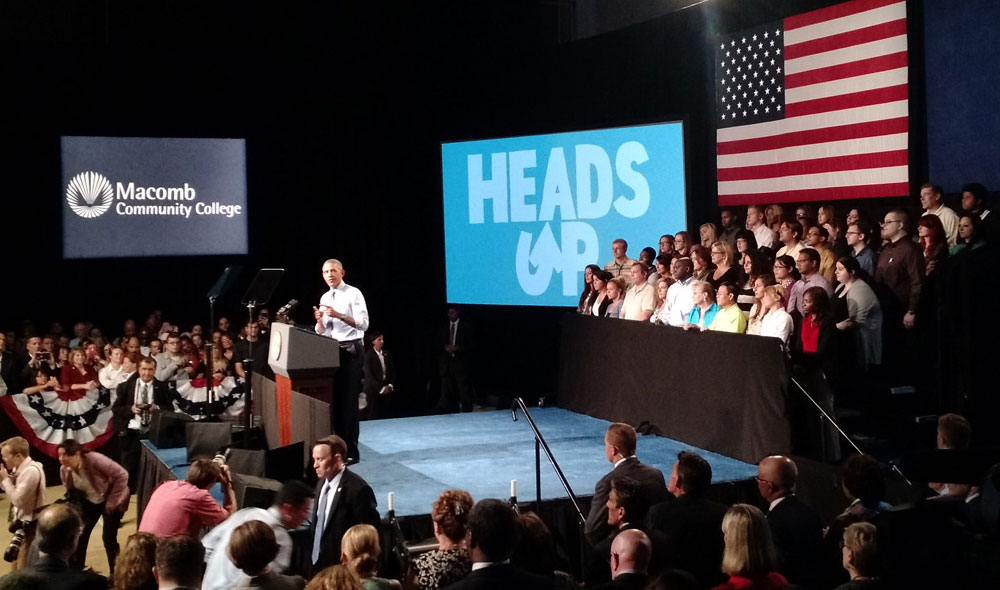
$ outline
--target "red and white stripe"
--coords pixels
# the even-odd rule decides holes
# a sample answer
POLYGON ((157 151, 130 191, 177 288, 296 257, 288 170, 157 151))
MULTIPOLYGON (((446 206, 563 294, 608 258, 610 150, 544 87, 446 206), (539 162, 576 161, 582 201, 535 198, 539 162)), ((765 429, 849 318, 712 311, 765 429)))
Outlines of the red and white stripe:
POLYGON ((717 159, 719 204, 724 205, 898 196, 908 194, 908 67, 905 0, 856 0, 786 19, 784 25, 786 119, 717 130, 717 159))

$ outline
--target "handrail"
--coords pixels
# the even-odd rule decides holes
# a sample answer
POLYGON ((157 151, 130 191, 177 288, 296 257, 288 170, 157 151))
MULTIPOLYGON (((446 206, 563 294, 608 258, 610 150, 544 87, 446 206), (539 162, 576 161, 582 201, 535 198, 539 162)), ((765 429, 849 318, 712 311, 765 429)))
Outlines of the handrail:
MULTIPOLYGON (((581 510, 577 499, 561 469, 531 416, 523 399, 518 397, 513 400, 517 407, 512 409, 512 417, 515 422, 517 419, 517 409, 519 408, 524 415, 533 432, 536 442, 545 453, 557 476, 568 495, 577 515, 580 525, 586 525, 586 520, 581 510)), ((539 476, 536 470, 536 486, 540 486, 539 476)))
MULTIPOLYGON (((788 378, 806 397, 817 408, 821 414, 840 434, 854 449, 860 455, 865 454, 854 441, 840 426, 837 422, 798 381, 793 375, 788 378)), ((891 462, 889 464, 894 471, 906 482, 906 484, 912 486, 912 482, 906 477, 895 463, 891 462)))

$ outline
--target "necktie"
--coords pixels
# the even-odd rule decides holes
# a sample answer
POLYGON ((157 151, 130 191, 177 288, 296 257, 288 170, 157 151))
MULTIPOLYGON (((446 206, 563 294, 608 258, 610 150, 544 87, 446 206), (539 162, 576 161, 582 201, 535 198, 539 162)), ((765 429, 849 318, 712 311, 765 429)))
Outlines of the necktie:
POLYGON ((148 384, 142 381, 140 391, 140 399, 138 403, 140 405, 144 405, 149 403, 149 399, 148 384))
POLYGON ((456 340, 457 324, 456 322, 451 322, 450 327, 449 344, 455 345, 456 340))
POLYGON ((314 538, 311 558, 313 564, 318 563, 321 541, 325 526, 329 486, 330 482, 327 481, 322 488, 316 513, 316 521, 314 524, 314 538))

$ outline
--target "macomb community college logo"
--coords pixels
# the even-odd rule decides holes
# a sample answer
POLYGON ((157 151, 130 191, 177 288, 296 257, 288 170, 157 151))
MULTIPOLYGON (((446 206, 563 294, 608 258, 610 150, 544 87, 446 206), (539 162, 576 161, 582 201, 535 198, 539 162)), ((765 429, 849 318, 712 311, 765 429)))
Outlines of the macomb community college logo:
POLYGON ((110 181, 104 176, 96 172, 88 171, 76 175, 68 184, 66 194, 68 205, 73 212, 83 218, 96 218, 108 211, 112 204, 114 197, 114 191, 110 181))

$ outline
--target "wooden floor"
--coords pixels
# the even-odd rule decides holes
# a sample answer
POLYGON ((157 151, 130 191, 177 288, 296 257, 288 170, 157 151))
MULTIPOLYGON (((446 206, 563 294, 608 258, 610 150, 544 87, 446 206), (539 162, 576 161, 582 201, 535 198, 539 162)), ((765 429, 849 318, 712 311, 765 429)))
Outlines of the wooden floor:
MULTIPOLYGON (((95 571, 103 575, 108 575, 110 571, 102 540, 103 519, 99 520, 92 533, 87 555, 86 563, 95 571)), ((119 543, 123 547, 130 536, 136 532, 137 526, 136 517, 135 496, 133 496, 128 510, 122 520, 118 535, 119 543)), ((47 502, 53 502, 65 495, 65 487, 61 485, 47 488, 46 493, 47 502)), ((11 535, 4 519, 0 528, 0 556, 10 542, 11 535)), ((0 497, 0 514, 9 515, 10 503, 5 494, 0 497)), ((10 572, 10 564, 0 559, 0 575, 10 572)))

